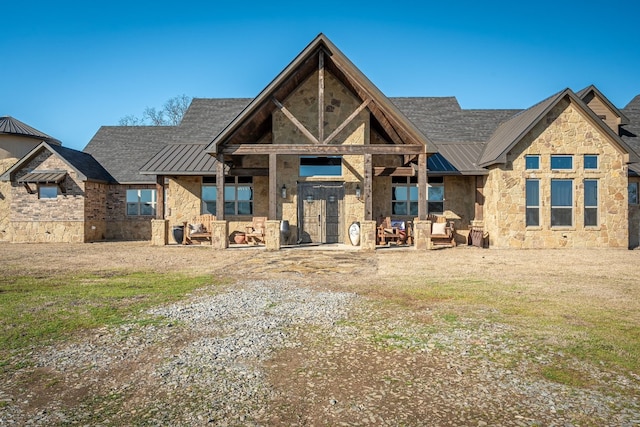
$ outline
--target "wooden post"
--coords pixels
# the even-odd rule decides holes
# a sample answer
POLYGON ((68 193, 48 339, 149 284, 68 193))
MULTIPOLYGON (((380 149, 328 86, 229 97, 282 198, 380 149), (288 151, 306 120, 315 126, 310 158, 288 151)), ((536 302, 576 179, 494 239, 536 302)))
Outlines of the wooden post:
POLYGON ((277 186, 277 156, 274 152, 269 155, 269 194, 268 198, 269 202, 268 219, 273 220, 277 219, 277 199, 278 195, 277 186))
POLYGON ((156 212, 155 219, 165 219, 165 209, 164 186, 164 176, 158 175, 156 178, 156 212))
POLYGON ((484 191, 484 176, 477 176, 476 179, 475 190, 475 194, 474 219, 480 221, 484 220, 483 219, 484 191))
POLYGON ((372 156, 369 152, 364 155, 364 188, 363 190, 365 213, 364 219, 367 221, 371 221, 373 219, 372 206, 372 156))
POLYGON ((427 153, 419 153, 418 156, 418 218, 421 220, 426 220, 427 216, 427 153))
POLYGON ((221 221, 224 220, 224 212, 225 208, 224 203, 225 203, 224 194, 225 174, 224 176, 224 155, 217 155, 216 172, 216 188, 217 192, 216 197, 216 219, 221 221))
POLYGON ((318 82, 318 141, 321 143, 325 143, 324 138, 324 108, 325 110, 324 101, 324 51, 320 49, 319 56, 319 62, 318 69, 319 67, 318 82))

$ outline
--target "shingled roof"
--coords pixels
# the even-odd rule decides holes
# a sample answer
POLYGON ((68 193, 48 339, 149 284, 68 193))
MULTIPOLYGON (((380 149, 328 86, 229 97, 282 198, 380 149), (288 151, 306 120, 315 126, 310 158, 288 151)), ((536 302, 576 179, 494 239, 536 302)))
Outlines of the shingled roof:
POLYGON ((141 167, 155 154, 161 150, 169 143, 173 142, 178 128, 174 126, 102 126, 83 150, 90 154, 108 170, 119 183, 155 183, 155 179, 148 175, 140 174, 141 167))
MULTIPOLYGON (((629 123, 621 128, 621 138, 640 155, 640 95, 638 95, 632 99, 623 110, 624 114, 628 119, 629 123)), ((640 176, 640 163, 636 163, 629 165, 629 170, 634 174, 640 176)))
POLYGON ((28 125, 10 116, 0 117, 0 134, 9 134, 43 140, 53 145, 61 145, 60 141, 28 125))

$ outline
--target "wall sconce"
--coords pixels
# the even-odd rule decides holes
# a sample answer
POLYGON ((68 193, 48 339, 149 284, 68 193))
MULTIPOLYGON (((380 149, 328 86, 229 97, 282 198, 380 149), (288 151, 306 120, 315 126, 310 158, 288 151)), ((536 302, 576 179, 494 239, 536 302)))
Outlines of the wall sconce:
POLYGON ((287 190, 285 185, 283 183, 283 186, 281 188, 281 196, 282 198, 286 198, 287 196, 287 190))
POLYGON ((358 183, 355 190, 355 194, 357 199, 361 199, 361 189, 358 183))

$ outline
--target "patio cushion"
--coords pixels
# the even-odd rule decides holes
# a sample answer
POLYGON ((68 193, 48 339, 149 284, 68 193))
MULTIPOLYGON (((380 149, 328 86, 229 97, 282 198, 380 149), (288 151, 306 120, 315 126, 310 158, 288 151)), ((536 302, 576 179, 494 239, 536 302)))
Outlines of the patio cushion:
POLYGON ((435 235, 446 235, 446 223, 433 223, 432 226, 432 234, 435 235))

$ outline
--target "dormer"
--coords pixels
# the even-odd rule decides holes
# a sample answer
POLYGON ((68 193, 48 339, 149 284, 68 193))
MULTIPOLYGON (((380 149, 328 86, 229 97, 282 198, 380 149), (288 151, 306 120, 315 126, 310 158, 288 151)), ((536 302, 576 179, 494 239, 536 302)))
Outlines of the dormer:
POLYGON ((576 93, 581 100, 608 126, 618 135, 620 135, 620 126, 630 123, 629 122, 628 118, 617 108, 593 85, 592 85, 576 93))

